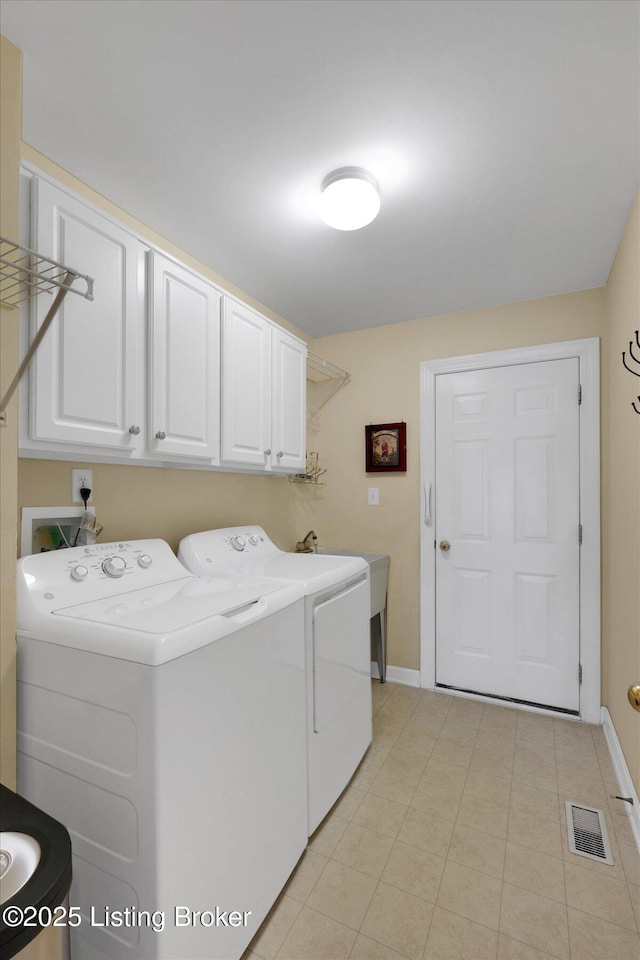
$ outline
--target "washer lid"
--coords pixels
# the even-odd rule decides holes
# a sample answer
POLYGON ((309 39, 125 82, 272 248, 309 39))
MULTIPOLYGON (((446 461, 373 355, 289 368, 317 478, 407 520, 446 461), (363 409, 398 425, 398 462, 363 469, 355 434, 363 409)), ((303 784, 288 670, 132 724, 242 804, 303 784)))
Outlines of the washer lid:
POLYGON ((201 578, 187 577, 176 581, 156 585, 85 603, 57 609, 51 612, 56 616, 155 635, 168 634, 212 617, 235 615, 264 597, 279 590, 279 584, 256 581, 250 582, 219 578, 201 578))

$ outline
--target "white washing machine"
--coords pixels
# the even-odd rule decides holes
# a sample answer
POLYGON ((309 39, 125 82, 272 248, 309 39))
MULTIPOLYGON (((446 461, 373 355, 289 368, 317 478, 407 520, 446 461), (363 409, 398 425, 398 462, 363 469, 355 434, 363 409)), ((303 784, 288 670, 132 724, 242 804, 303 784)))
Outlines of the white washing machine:
POLYGON ((18 566, 18 792, 67 826, 72 839, 74 869, 69 906, 79 908, 81 923, 71 929, 72 960, 234 960, 241 956, 306 847, 307 835, 304 655, 298 639, 304 627, 304 601, 301 586, 190 576, 163 540, 147 540, 76 548, 22 558, 18 566))
POLYGON ((369 565, 363 558, 355 557, 287 553, 276 547, 261 527, 255 525, 213 530, 191 535, 181 541, 178 557, 190 571, 204 575, 208 572, 298 585, 305 589, 305 651, 306 661, 309 836, 314 831, 345 788, 372 740, 369 619, 370 613, 369 565))

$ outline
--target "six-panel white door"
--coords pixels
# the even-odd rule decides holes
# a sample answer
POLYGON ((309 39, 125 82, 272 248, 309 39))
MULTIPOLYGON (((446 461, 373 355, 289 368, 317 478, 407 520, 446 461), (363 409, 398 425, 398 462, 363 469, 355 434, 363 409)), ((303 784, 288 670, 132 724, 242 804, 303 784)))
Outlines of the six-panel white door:
POLYGON ((219 427, 220 403, 219 351, 220 331, 220 293, 215 287, 154 250, 149 255, 149 334, 150 410, 148 447, 161 456, 177 456, 205 458, 216 465, 219 461, 220 433, 219 427))
POLYGON ((565 359, 436 376, 436 684, 574 711, 579 710, 579 470, 578 359, 565 359))
MULTIPOLYGON (((145 248, 140 242, 111 221, 44 180, 38 179, 34 201, 35 216, 34 249, 95 278, 93 303, 68 293, 40 347, 30 371, 30 434, 34 439, 79 443, 133 451, 143 446, 140 424, 144 420, 144 397, 142 380, 145 294, 145 248)), ((51 297, 41 296, 34 299, 33 327, 39 327, 51 303, 51 297)))

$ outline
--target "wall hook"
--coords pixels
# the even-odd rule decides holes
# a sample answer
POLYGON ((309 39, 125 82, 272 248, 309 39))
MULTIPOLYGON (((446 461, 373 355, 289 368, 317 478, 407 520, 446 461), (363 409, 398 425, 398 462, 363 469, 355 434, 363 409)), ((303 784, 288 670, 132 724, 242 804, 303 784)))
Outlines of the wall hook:
MULTIPOLYGON (((640 372, 636 372, 635 370, 631 369, 625 359, 626 355, 626 351, 622 351, 622 359, 623 365, 628 371, 636 376, 640 377, 640 372)), ((630 349, 630 356, 636 363, 640 363, 640 362, 635 359, 630 349)), ((630 346, 631 348, 631 341, 630 346)))
MULTIPOLYGON (((629 343, 628 355, 630 359, 638 368, 638 370, 632 368, 627 361, 626 351, 622 351, 622 362, 625 369, 635 376, 640 377, 640 359, 634 354, 634 343, 632 339, 629 343)), ((635 348, 640 349, 640 330, 634 330, 635 340, 635 348)), ((640 415, 640 410, 636 404, 635 400, 630 403, 636 413, 640 415)), ((640 404, 640 394, 637 399, 640 404)))

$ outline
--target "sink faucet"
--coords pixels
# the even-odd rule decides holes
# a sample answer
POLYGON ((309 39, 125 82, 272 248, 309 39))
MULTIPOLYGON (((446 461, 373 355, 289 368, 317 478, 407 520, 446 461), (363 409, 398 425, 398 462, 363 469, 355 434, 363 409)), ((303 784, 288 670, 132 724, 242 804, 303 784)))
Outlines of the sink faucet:
POLYGON ((317 552, 318 540, 317 534, 314 530, 310 530, 302 541, 297 541, 295 551, 297 553, 313 553, 317 552), (313 541, 313 546, 310 546, 309 541, 311 538, 313 541))

